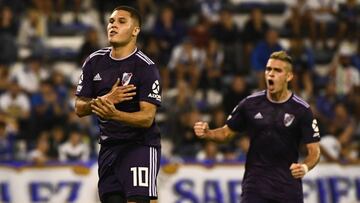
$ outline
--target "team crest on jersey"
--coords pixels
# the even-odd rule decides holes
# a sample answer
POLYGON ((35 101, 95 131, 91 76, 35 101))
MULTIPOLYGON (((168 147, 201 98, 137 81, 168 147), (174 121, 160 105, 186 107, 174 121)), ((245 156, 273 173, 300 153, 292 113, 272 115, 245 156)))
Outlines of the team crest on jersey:
POLYGON ((125 73, 127 72, 123 73, 121 82, 123 86, 126 85, 128 85, 133 75, 132 73, 125 73))
POLYGON ((291 114, 285 113, 284 118, 284 124, 287 128, 288 127, 291 125, 295 118, 295 116, 291 114))

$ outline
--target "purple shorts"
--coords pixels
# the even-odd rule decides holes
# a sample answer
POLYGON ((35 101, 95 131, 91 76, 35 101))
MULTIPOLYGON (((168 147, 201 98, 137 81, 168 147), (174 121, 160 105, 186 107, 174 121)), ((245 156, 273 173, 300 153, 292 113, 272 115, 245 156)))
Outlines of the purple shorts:
POLYGON ((104 194, 117 192, 125 198, 132 196, 145 196, 151 199, 157 199, 157 176, 160 165, 160 154, 161 156, 160 148, 149 146, 145 146, 134 143, 122 143, 124 144, 108 145, 102 145, 100 151, 98 160, 99 166, 98 172, 99 178, 98 186, 100 199, 104 198, 104 194))

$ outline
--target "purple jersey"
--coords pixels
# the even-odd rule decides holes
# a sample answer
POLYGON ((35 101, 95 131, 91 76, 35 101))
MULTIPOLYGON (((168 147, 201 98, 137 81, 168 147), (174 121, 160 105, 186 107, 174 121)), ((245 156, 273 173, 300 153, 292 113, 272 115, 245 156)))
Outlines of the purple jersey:
MULTIPOLYGON (((76 96, 90 98, 95 98, 104 95, 109 92, 119 77, 121 85, 133 84, 136 88, 136 95, 132 100, 119 103, 115 105, 117 109, 126 112, 136 112, 140 110, 140 101, 145 101, 153 104, 159 106, 161 105, 161 88, 159 72, 157 67, 152 60, 139 50, 136 50, 126 58, 118 59, 110 57, 111 47, 101 49, 91 54, 84 63, 82 69, 82 73, 76 91, 76 96)), ((145 145, 156 146, 160 146, 160 136, 159 129, 154 121, 152 125, 148 128, 137 128, 118 122, 111 120, 103 120, 98 116, 100 131, 100 143, 116 140, 131 140, 145 145)))
POLYGON ((295 202, 302 201, 303 196, 301 179, 296 179, 292 177, 290 169, 290 164, 298 162, 299 152, 299 146, 301 142, 306 143, 319 142, 320 138, 319 130, 317 126, 317 122, 314 118, 309 105, 299 97, 293 94, 288 100, 282 103, 275 103, 270 101, 266 95, 266 91, 262 91, 253 94, 241 101, 234 109, 228 119, 227 124, 230 129, 237 131, 246 131, 250 138, 250 148, 247 157, 246 166, 243 183, 243 191, 246 192, 259 194, 264 197, 282 201, 295 202))

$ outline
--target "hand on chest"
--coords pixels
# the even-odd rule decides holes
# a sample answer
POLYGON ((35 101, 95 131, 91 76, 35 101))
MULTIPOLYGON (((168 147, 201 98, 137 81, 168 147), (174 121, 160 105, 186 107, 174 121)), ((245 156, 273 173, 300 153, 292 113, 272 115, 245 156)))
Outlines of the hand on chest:
POLYGON ((97 95, 102 95, 107 93, 111 89, 118 79, 120 80, 119 86, 124 86, 132 84, 136 86, 138 86, 137 78, 136 74, 130 71, 116 71, 118 72, 110 71, 103 71, 98 73, 97 74, 96 72, 93 80, 93 84, 97 95))

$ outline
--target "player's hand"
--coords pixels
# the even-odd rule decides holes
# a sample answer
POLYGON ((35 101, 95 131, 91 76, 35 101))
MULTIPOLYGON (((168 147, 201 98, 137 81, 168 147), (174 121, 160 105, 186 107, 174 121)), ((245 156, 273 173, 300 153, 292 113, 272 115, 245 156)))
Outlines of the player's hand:
POLYGON ((194 126, 194 131, 196 136, 200 138, 205 138, 209 130, 209 126, 207 122, 196 122, 194 126))
POLYGON ((308 171, 308 169, 306 165, 305 164, 293 163, 292 163, 290 167, 291 173, 293 177, 297 179, 299 178, 303 178, 308 171))
POLYGON ((102 98, 100 97, 98 98, 93 100, 91 103, 92 112, 94 113, 103 119, 108 120, 114 118, 115 114, 116 116, 116 111, 117 111, 113 103, 112 103, 108 100, 106 98, 102 98))
POLYGON ((130 84, 131 85, 122 86, 118 86, 120 79, 118 78, 114 85, 113 84, 111 91, 101 97, 102 98, 106 99, 112 103, 114 104, 121 103, 121 102, 133 99, 133 96, 137 95, 135 94, 137 93, 133 91, 137 88, 134 85, 130 84))

